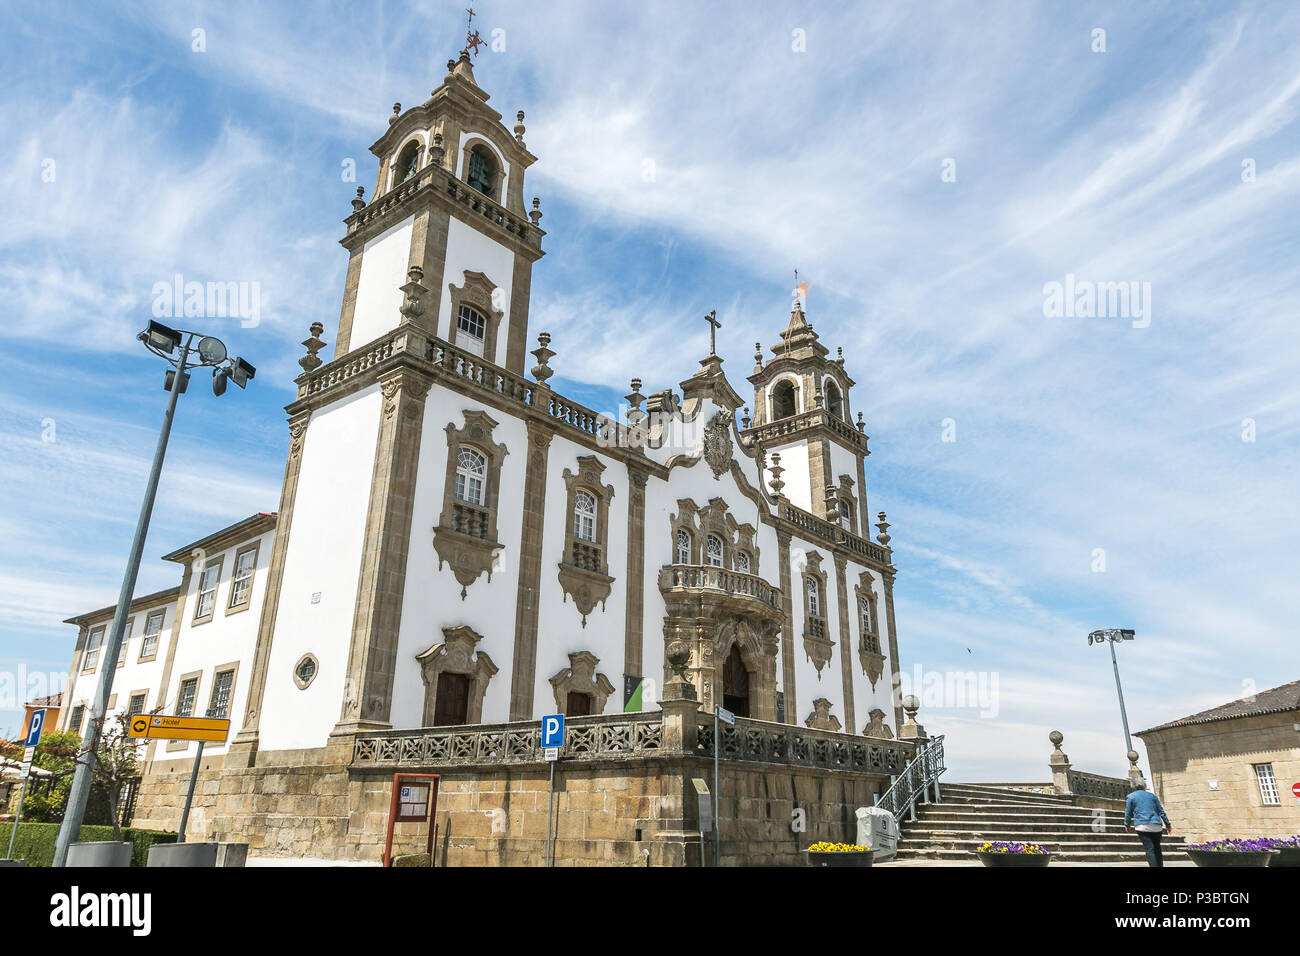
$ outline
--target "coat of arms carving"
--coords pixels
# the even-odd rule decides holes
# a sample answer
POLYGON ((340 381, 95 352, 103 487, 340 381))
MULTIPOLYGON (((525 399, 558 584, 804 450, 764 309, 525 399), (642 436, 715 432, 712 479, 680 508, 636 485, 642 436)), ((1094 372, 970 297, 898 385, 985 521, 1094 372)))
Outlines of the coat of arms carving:
POLYGON ((703 455, 713 472, 716 480, 725 472, 729 470, 733 455, 729 416, 724 411, 718 411, 705 426, 703 440, 703 455))

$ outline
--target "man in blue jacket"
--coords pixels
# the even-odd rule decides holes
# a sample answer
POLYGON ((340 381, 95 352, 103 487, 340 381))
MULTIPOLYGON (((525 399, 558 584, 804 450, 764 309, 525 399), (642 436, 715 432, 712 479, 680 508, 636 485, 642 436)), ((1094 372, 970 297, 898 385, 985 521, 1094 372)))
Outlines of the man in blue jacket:
POLYGON ((1171 824, 1158 798, 1148 790, 1145 780, 1139 777, 1133 783, 1134 788, 1126 798, 1125 819, 1125 830, 1132 833, 1135 827, 1143 845, 1149 867, 1163 867, 1163 861, 1161 846, 1162 833, 1169 834, 1172 830, 1171 824))

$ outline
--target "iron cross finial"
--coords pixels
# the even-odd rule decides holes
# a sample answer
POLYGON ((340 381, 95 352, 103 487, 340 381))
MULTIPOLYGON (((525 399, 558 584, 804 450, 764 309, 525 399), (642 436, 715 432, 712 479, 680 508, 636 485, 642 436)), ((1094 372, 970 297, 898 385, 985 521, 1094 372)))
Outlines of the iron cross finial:
POLYGON ((716 310, 711 310, 704 318, 710 325, 710 355, 716 355, 716 331, 721 325, 720 321, 716 319, 716 310))
POLYGON ((467 21, 467 27, 466 46, 462 52, 468 52, 472 50, 476 57, 478 48, 484 44, 478 32, 472 28, 472 21, 475 13, 471 7, 467 9, 468 18, 467 21))

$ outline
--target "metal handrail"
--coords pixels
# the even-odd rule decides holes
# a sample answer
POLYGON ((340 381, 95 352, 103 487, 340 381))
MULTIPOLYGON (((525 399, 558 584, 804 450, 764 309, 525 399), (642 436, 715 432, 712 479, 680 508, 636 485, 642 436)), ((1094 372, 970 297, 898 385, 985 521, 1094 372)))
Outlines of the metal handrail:
POLYGON ((940 803, 939 777, 946 769, 944 761, 943 734, 931 740, 908 764, 883 795, 877 795, 875 806, 888 810, 897 819, 901 819, 903 811, 907 811, 910 823, 917 820, 915 808, 918 798, 927 803, 931 802, 930 792, 933 787, 933 802, 940 803))

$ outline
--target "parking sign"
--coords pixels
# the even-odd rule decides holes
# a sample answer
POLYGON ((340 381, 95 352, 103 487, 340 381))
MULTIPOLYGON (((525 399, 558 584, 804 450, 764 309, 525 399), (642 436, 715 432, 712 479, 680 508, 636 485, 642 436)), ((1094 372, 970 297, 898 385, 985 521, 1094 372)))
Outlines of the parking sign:
POLYGON ((558 748, 563 746, 564 742, 565 718, 563 714, 543 716, 542 723, 541 747, 546 748, 558 748))
POLYGON ((32 712, 30 720, 28 734, 24 741, 24 747, 36 747, 43 732, 43 727, 47 711, 44 709, 39 709, 32 712))

